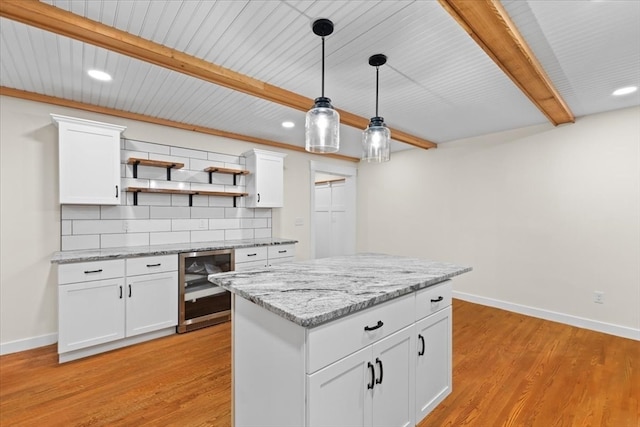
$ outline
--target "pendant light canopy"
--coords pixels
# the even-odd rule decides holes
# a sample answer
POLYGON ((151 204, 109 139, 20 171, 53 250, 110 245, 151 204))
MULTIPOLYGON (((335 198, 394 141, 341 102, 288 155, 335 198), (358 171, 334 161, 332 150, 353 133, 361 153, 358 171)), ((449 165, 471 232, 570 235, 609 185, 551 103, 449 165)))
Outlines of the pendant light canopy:
POLYGON ((378 116, 378 98, 379 76, 379 66, 384 65, 388 58, 382 54, 376 54, 369 57, 369 64, 376 67, 376 102, 375 117, 371 118, 370 123, 363 133, 363 151, 362 160, 370 162, 384 162, 390 160, 390 146, 391 140, 390 135, 390 131, 386 126, 383 118, 378 116))
POLYGON ((316 98, 313 108, 307 112, 305 124, 305 148, 307 152, 322 153, 331 153, 339 151, 339 113, 332 107, 330 99, 324 96, 324 61, 325 57, 324 46, 325 37, 333 33, 333 22, 327 19, 319 19, 314 22, 312 27, 315 34, 321 37, 322 41, 322 90, 321 97, 316 98))

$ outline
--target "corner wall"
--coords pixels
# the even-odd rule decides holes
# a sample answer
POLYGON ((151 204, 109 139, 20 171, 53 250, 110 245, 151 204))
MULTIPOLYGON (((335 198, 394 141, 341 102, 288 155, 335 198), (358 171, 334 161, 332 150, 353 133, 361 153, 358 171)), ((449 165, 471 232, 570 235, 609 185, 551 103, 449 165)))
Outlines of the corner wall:
POLYGON ((475 270, 454 280, 454 289, 460 298, 638 339, 640 333, 640 108, 632 108, 580 118, 573 124, 556 127, 544 125, 440 144, 436 150, 411 150, 395 153, 387 165, 361 164, 359 168, 358 208, 358 251, 373 251, 435 259, 472 266, 475 270), (593 303, 593 291, 604 291, 604 304, 593 303))
MULTIPOLYGON (((146 123, 4 96, 0 96, 0 355, 57 342, 57 268, 49 262, 53 253, 60 250, 61 221, 58 200, 58 156, 57 131, 48 114, 53 113, 126 126, 125 138, 173 146, 228 154, 236 156, 252 148, 286 152, 284 176, 285 180, 284 190, 285 208, 272 209, 272 236, 297 239, 296 256, 300 260, 309 258, 310 242, 310 161, 319 157, 315 155, 275 148, 146 123), (304 218, 303 226, 295 226, 295 218, 304 218)), ((353 166, 352 162, 323 158, 323 161, 353 166)))

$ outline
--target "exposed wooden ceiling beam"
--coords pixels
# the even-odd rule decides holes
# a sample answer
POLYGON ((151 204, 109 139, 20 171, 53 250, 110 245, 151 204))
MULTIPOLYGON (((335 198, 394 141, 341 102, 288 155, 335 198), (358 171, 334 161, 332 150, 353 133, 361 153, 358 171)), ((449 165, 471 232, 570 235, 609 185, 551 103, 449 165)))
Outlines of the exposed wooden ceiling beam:
POLYGON ((544 70, 510 18, 505 10, 498 0, 439 0, 440 3, 480 46, 512 80, 554 125, 574 122, 575 119, 571 111, 546 74, 544 70))
MULTIPOLYGON (((303 111, 309 110, 314 105, 314 100, 295 93, 241 74, 176 50, 88 19, 56 7, 34 0, 1 0, 0 5, 0 16, 113 51, 181 73, 292 108, 303 111)), ((392 139, 425 149, 436 148, 437 143, 391 128, 392 139)), ((369 119, 338 109, 341 116, 341 123, 361 129, 367 126, 369 119)))
MULTIPOLYGON (((211 128, 183 123, 115 109, 93 105, 35 93, 6 87, 0 85, 0 95, 7 96, 71 108, 128 119, 155 124, 222 137, 237 140, 306 153, 304 147, 297 146, 251 136, 239 134, 211 128)), ((322 154, 323 157, 328 157, 355 162, 360 162, 359 158, 333 153, 322 154)))

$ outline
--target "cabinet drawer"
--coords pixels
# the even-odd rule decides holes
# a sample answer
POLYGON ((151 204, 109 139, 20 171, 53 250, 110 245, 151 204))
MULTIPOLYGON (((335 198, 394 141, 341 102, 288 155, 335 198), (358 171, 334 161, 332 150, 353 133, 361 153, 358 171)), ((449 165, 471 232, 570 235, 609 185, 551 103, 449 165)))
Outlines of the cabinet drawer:
POLYGON ((416 293, 416 320, 423 318, 451 305, 452 299, 452 282, 448 280, 444 282, 421 290, 416 293))
POLYGON ((106 260, 86 262, 66 264, 59 265, 58 272, 58 283, 61 284, 75 283, 113 278, 124 277, 125 273, 125 259, 118 259, 116 260, 106 260))
POLYGON ((235 263, 235 271, 239 272, 244 271, 260 269, 265 269, 267 266, 266 258, 262 260, 252 261, 247 262, 235 263))
POLYGON ((295 245, 291 244, 285 245, 278 245, 268 246, 268 257, 270 260, 275 258, 294 257, 295 255, 295 245))
POLYGON ((258 246, 260 247, 255 247, 239 248, 235 249, 235 263, 249 262, 250 261, 266 260, 268 252, 267 246, 258 246))
POLYGON ((126 259, 126 268, 127 276, 176 271, 178 270, 178 255, 161 255, 157 256, 130 258, 126 259))
POLYGON ((307 371, 308 375, 340 359, 413 323, 415 319, 415 295, 412 293, 407 295, 323 325, 314 328, 307 331, 308 356, 307 371), (374 327, 374 330, 367 331, 364 327, 374 327), (376 328, 381 322, 382 326, 376 328))

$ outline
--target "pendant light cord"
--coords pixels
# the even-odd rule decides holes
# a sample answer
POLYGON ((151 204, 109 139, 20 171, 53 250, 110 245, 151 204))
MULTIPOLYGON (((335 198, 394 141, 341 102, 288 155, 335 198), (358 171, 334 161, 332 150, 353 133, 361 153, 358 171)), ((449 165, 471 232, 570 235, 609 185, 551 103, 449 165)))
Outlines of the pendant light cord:
POLYGON ((321 95, 324 99, 324 86, 325 66, 325 37, 323 36, 321 37, 322 41, 322 76, 321 80, 322 82, 321 95))
POLYGON ((376 66, 376 101, 375 114, 377 118, 378 116, 378 100, 379 82, 379 66, 376 66))

